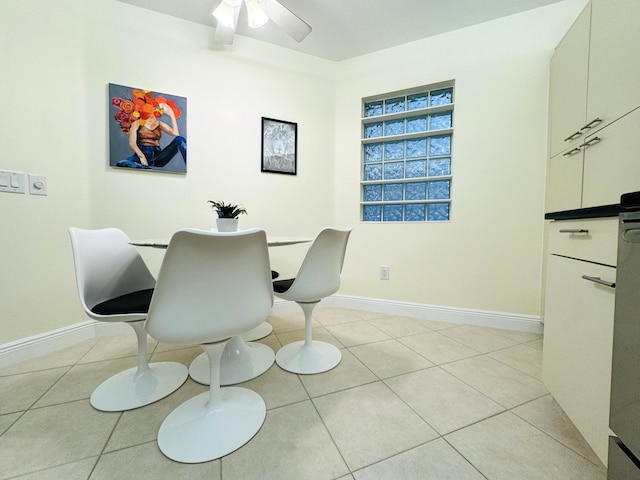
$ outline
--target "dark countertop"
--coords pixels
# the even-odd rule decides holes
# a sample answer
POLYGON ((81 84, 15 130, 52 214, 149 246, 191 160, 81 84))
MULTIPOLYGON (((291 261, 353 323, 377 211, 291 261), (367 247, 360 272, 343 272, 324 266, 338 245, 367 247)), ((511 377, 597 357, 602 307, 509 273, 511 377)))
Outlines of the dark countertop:
POLYGON ((569 210, 545 213, 545 219, 550 220, 566 220, 592 218, 601 218, 618 216, 620 212, 620 204, 610 204, 612 205, 607 205, 569 210))

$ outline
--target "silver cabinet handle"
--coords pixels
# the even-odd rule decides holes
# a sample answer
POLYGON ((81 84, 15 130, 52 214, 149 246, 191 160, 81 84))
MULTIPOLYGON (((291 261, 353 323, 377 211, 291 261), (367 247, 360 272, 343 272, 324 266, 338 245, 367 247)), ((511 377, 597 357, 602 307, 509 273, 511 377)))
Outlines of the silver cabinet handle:
POLYGON ((577 131, 563 140, 566 141, 564 142, 573 140, 577 138, 583 134, 582 131, 577 131))
POLYGON ((602 122, 602 119, 598 118, 596 118, 590 122, 586 125, 581 128, 580 130, 582 133, 582 131, 590 129, 602 122))
POLYGON ((561 229, 560 228, 559 233, 578 234, 588 234, 590 230, 586 229, 561 229))
POLYGON ((600 285, 606 286, 611 288, 615 288, 616 285, 615 282, 610 282, 600 279, 602 278, 597 277, 593 277, 585 275, 582 275, 581 278, 585 279, 585 280, 593 282, 600 285))
POLYGON ((578 146, 578 148, 587 148, 598 143, 603 140, 601 138, 596 136, 588 141, 578 146))
POLYGON ((569 151, 563 154, 563 156, 571 156, 575 154, 580 152, 581 150, 581 149, 576 147, 569 151))
POLYGON ((621 233, 621 238, 625 241, 635 243, 640 243, 640 228, 626 228, 628 229, 624 229, 621 233))
POLYGON ((599 118, 596 118, 590 122, 571 135, 564 139, 565 143, 567 141, 571 141, 583 135, 584 131, 588 130, 594 127, 603 121, 599 118))

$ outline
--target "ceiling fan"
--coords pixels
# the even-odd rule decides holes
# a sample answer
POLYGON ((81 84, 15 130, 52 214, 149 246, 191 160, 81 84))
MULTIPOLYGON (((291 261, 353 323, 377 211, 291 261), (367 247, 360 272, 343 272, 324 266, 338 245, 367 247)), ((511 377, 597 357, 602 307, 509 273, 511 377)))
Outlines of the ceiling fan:
MULTIPOLYGON (((256 29, 262 27, 270 20, 281 28, 296 41, 301 42, 313 29, 305 22, 276 0, 244 0, 246 7, 249 27, 256 29)), ((212 15, 216 18, 217 24, 214 37, 214 42, 222 44, 231 44, 235 33, 238 19, 243 0, 222 0, 220 4, 212 11, 212 15)))

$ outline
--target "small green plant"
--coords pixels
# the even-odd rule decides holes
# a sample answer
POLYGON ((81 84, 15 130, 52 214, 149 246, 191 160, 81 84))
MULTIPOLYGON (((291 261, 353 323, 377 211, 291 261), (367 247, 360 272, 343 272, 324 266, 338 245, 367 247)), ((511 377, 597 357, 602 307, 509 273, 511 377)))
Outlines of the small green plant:
POLYGON ((215 201, 209 200, 208 202, 213 210, 216 211, 219 218, 237 218, 241 214, 247 214, 246 209, 238 205, 232 204, 226 204, 221 201, 215 201))

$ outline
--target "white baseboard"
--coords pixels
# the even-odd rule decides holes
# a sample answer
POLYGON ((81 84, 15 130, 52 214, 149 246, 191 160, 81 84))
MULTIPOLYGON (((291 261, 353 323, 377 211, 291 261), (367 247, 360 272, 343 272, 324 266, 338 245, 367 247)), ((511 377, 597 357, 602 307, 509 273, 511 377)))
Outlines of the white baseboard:
POLYGON ((539 316, 518 314, 443 306, 386 300, 372 298, 340 295, 335 295, 326 300, 333 302, 332 306, 336 307, 363 310, 391 315, 398 315, 423 320, 428 320, 448 323, 472 325, 539 334, 543 334, 543 325, 539 316))
MULTIPOLYGON (((543 325, 537 316, 439 306, 342 295, 335 295, 321 301, 321 305, 367 311, 390 315, 406 316, 420 320, 430 320, 448 323, 474 325, 533 333, 543 333, 543 325)), ((88 320, 73 325, 5 344, 0 346, 0 368, 43 355, 91 339, 99 337, 133 333, 130 327, 122 323, 111 323, 88 320)), ((293 302, 277 299, 271 311, 275 314, 299 312, 300 308, 293 302)))
POLYGON ((132 328, 121 322, 110 323, 92 320, 87 320, 72 325, 15 341, 0 346, 0 368, 37 357, 48 353, 74 345, 83 341, 100 337, 133 333, 132 328))
POLYGON ((6 366, 23 361, 57 350, 71 346, 82 341, 96 337, 95 327, 96 321, 89 320, 58 329, 33 336, 17 340, 0 346, 0 367, 6 366))

